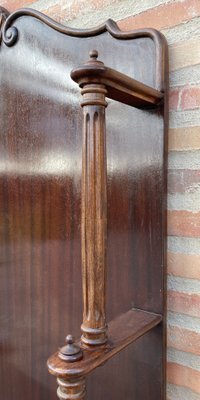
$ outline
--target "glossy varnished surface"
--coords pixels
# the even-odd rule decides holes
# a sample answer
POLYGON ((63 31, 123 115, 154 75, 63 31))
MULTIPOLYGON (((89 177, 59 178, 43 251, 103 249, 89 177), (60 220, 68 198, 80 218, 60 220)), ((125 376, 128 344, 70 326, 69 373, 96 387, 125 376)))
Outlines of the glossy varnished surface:
POLYGON ((164 96, 163 92, 160 92, 130 77, 115 70, 105 66, 102 62, 96 65, 92 66, 90 62, 81 66, 80 66, 71 72, 71 76, 74 81, 79 83, 79 85, 82 89, 87 83, 95 82, 99 81, 99 84, 105 85, 107 91, 106 96, 111 99, 130 106, 143 109, 146 108, 151 108, 156 105, 160 104, 164 96))
POLYGON ((82 344, 82 349, 83 355, 82 359, 75 362, 69 362, 67 363, 60 359, 57 353, 50 357, 47 363, 49 371, 54 375, 68 379, 72 378, 76 379, 87 375, 98 367, 104 365, 105 362, 124 349, 139 338, 162 322, 162 316, 160 315, 138 310, 129 310, 111 321, 108 325, 108 340, 104 345, 93 347, 95 346, 86 346, 82 344))
MULTIPOLYGON (((0 265, 0 316, 1 320, 0 343, 0 376, 1 396, 5 399, 54 400, 56 395, 56 381, 48 375, 46 360, 64 341, 65 335, 70 332, 79 337, 82 318, 80 238, 81 119, 80 98, 78 86, 70 80, 70 70, 87 60, 89 50, 96 47, 100 56, 107 65, 135 78, 150 86, 155 87, 155 49, 153 41, 149 38, 122 40, 115 39, 107 32, 92 38, 69 37, 53 30, 41 22, 29 17, 23 17, 14 22, 19 30, 18 42, 10 49, 3 43, 0 50, 0 100, 1 104, 0 147, 1 165, 0 176, 0 233, 1 256, 0 265), (140 68, 141 60, 146 60, 140 68)), ((107 118, 108 220, 108 321, 133 306, 158 313, 164 311, 161 299, 163 255, 162 234, 163 152, 163 126, 162 111, 142 111, 110 101, 107 118)), ((88 383, 88 399, 158 400, 161 389, 162 349, 162 327, 159 326, 90 376, 88 383)))

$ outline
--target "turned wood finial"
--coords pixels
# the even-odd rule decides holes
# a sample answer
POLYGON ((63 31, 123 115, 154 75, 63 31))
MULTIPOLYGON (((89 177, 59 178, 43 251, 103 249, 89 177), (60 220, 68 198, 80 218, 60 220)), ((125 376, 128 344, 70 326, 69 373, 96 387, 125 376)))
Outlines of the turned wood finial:
MULTIPOLYGON (((102 61, 98 60, 99 53, 97 53, 99 52, 95 49, 89 51, 89 58, 87 62, 77 69, 82 68, 87 67, 87 66, 100 67, 104 66, 104 63, 102 61)), ((73 75, 73 70, 72 73, 73 75)))
POLYGON ((95 59, 95 61, 98 57, 98 51, 94 49, 95 50, 91 50, 89 53, 89 55, 91 59, 95 59))
POLYGON ((66 361, 71 362, 77 361, 81 359, 83 355, 79 345, 75 343, 74 344, 74 339, 72 335, 70 333, 68 336, 67 334, 66 341, 67 345, 61 348, 59 354, 59 358, 66 361))
POLYGON ((85 66, 90 65, 90 66, 92 65, 94 67, 98 67, 96 68, 100 67, 100 68, 104 67, 104 63, 102 61, 98 60, 99 53, 97 53, 99 52, 95 49, 89 51, 89 57, 90 57, 88 61, 86 62, 85 66))

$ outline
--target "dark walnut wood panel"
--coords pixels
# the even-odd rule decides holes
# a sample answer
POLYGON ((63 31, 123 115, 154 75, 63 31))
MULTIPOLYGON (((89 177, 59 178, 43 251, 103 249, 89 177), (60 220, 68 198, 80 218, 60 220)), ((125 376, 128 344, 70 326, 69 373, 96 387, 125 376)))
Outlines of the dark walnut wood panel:
MULTIPOLYGON (((56 30, 36 16, 24 16, 22 11, 10 19, 19 32, 16 43, 9 47, 2 40, 0 63, 1 134, 0 138, 1 160, 0 180, 1 184, 0 217, 1 222, 0 311, 1 324, 0 341, 1 364, 0 369, 1 393, 4 399, 54 400, 56 395, 56 381, 49 376, 45 363, 47 359, 64 341, 65 335, 70 332, 79 337, 82 318, 80 229, 82 116, 79 90, 70 78, 70 70, 87 60, 89 51, 94 48, 99 51, 99 57, 109 66, 159 91, 165 90, 161 66, 166 65, 166 53, 164 41, 159 34, 150 30, 123 34, 109 23, 93 31, 81 33, 65 28, 56 30)), ((109 101, 107 116, 107 167, 108 227, 107 261, 108 269, 107 294, 107 315, 109 321, 132 307, 163 314, 164 305, 162 299, 163 285, 165 218, 163 213, 165 192, 164 151, 164 106, 158 109, 144 111, 109 101)), ((163 325, 161 324, 145 335, 90 376, 87 383, 87 398, 105 399, 158 400, 164 387, 163 325)))

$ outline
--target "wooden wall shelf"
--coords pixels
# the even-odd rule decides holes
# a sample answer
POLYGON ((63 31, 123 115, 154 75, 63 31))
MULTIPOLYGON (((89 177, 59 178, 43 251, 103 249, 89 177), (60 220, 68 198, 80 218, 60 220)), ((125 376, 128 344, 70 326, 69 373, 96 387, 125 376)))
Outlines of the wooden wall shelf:
POLYGON ((50 373, 66 379, 84 377, 103 364, 116 354, 158 325, 162 320, 162 316, 147 312, 138 310, 129 310, 129 311, 119 316, 108 324, 108 342, 102 346, 97 348, 83 347, 83 360, 72 363, 68 363, 59 359, 58 352, 48 360, 48 368, 50 373))
MULTIPOLYGON (((105 85, 107 91, 106 96, 111 99, 118 101, 124 104, 132 106, 138 108, 150 108, 159 104, 162 100, 164 96, 164 93, 160 92, 152 87, 150 87, 130 77, 115 70, 105 66, 102 62, 93 63, 90 61, 82 67, 80 66, 75 70, 71 72, 71 76, 74 81, 78 82, 80 87, 82 87, 88 83, 97 83, 105 85)), ((98 58, 98 52, 95 57, 98 58)))
POLYGON ((168 114, 168 56, 166 40, 160 32, 150 29, 121 32, 116 23, 110 20, 98 27, 87 30, 76 30, 59 24, 43 14, 31 9, 22 9, 10 14, 1 7, 0 110, 0 143, 2 162, 0 210, 3 260, 1 269, 3 286, 0 291, 1 314, 4 322, 9 313, 9 322, 2 337, 0 380, 5 383, 1 392, 3 398, 11 400, 55 400, 55 380, 49 378, 48 371, 57 378, 57 396, 61 400, 166 400, 166 333, 165 249, 166 227, 166 173, 168 114), (67 338, 66 346, 60 347, 65 334, 67 338), (47 357, 48 372, 43 366, 47 357), (9 365, 9 374, 5 373, 5 365, 9 365), (58 347, 58 351, 48 358, 58 347))

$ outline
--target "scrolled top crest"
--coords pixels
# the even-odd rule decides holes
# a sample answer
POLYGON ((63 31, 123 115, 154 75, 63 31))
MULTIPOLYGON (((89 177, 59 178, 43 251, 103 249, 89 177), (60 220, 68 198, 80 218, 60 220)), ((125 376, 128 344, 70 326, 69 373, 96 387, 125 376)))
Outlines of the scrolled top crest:
POLYGON ((69 36, 80 37, 80 38, 96 36, 101 34, 107 31, 116 39, 124 40, 135 39, 144 37, 148 37, 153 40, 155 45, 156 57, 156 89, 162 91, 164 88, 164 76, 166 71, 162 67, 164 59, 167 53, 167 48, 165 39, 163 35, 159 32, 154 29, 142 29, 125 32, 121 31, 118 26, 113 20, 109 19, 104 23, 96 27, 89 29, 84 29, 84 30, 72 28, 62 25, 45 15, 41 13, 30 8, 23 8, 14 12, 7 17, 5 21, 2 25, 2 35, 3 41, 5 45, 10 47, 14 45, 17 41, 19 33, 17 27, 12 24, 19 18, 26 16, 34 18, 43 22, 50 27, 56 31, 64 34, 69 36), (159 74, 160 69, 163 71, 162 74, 159 74))
POLYGON ((121 32, 118 27, 116 23, 110 19, 103 24, 95 28, 82 30, 76 29, 61 25, 52 19, 41 13, 30 8, 23 8, 25 9, 20 9, 16 11, 9 15, 3 27, 2 32, 3 42, 9 47, 15 44, 18 38, 18 30, 14 25, 13 27, 13 22, 20 17, 25 16, 33 17, 43 22, 50 27, 55 30, 59 32, 70 36, 85 37, 94 36, 102 33, 108 31, 114 36, 121 32))

